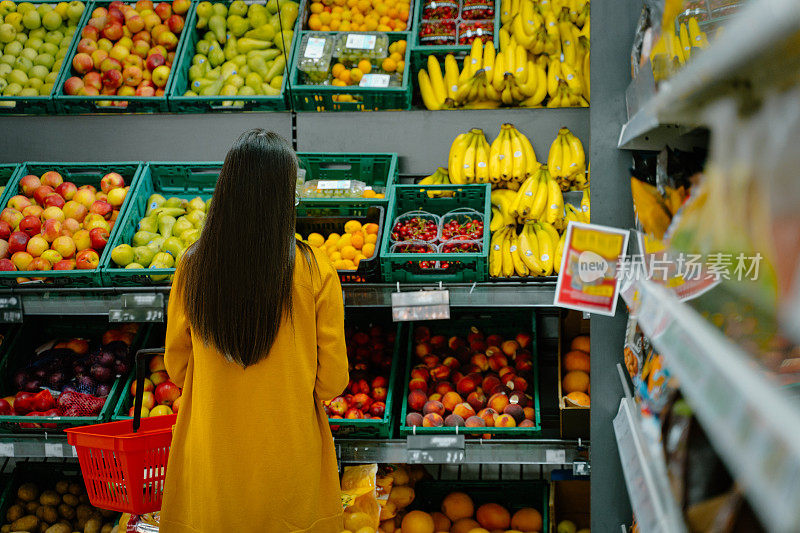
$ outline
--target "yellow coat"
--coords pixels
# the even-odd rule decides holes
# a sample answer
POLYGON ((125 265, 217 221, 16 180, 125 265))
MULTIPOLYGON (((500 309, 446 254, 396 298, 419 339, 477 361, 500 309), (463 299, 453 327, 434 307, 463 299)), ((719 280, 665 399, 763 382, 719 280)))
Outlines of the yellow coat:
POLYGON ((342 393, 349 380, 343 328, 343 296, 336 271, 324 255, 316 255, 320 275, 310 271, 299 249, 296 255, 293 293, 294 321, 284 321, 267 358, 246 369, 226 361, 217 350, 202 343, 191 331, 180 295, 174 292, 169 300, 165 361, 170 378, 184 389, 171 447, 161 514, 161 533, 279 533, 287 532, 340 533, 342 511, 335 450, 327 418, 321 403, 342 393))

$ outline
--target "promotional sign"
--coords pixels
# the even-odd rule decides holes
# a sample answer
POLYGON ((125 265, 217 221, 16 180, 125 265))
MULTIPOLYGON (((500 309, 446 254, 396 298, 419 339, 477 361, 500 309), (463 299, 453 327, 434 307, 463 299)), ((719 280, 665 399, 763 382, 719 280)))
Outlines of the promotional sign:
POLYGON ((567 229, 555 297, 554 305, 571 309, 611 316, 614 316, 619 290, 619 281, 616 275, 619 263, 625 259, 629 235, 628 231, 599 225, 571 222, 567 229))

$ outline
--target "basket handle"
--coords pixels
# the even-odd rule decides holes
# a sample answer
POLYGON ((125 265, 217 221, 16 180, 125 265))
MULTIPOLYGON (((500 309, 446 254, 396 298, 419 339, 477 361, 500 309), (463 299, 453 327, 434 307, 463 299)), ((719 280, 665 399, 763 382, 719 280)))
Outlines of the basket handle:
POLYGON ((137 352, 135 357, 136 369, 136 392, 134 404, 134 409, 133 432, 136 433, 140 427, 141 419, 141 411, 143 404, 143 399, 145 372, 145 359, 151 356, 164 354, 165 348, 160 348, 142 349, 137 352))

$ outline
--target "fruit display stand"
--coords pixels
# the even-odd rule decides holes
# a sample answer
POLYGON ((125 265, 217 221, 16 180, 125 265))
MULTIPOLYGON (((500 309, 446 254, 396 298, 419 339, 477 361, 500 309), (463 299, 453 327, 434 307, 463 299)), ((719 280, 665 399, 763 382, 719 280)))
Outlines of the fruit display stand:
POLYGON ((307 196, 299 191, 303 203, 319 206, 357 203, 361 204, 370 205, 377 203, 383 205, 387 204, 395 186, 399 181, 399 170, 398 155, 394 153, 317 153, 298 152, 300 167, 306 171, 305 182, 313 180, 336 181, 358 180, 362 182, 374 192, 383 194, 384 198, 365 197, 355 198, 335 196, 331 197, 315 197, 307 196))
MULTIPOLYGON (((474 436, 486 436, 502 438, 529 437, 540 435, 542 429, 541 422, 539 370, 539 356, 537 348, 536 313, 528 311, 502 312, 465 312, 447 321, 409 322, 409 331, 408 348, 406 354, 406 370, 403 393, 403 401, 400 422, 400 430, 402 435, 459 434, 474 436), (431 335, 437 335, 452 339, 458 337, 464 339, 480 324, 486 324, 485 333, 499 335, 505 339, 512 339, 520 332, 530 333, 530 347, 532 367, 529 373, 531 378, 527 390, 521 392, 530 398, 528 407, 534 408, 533 423, 530 427, 504 427, 492 426, 464 427, 444 425, 439 427, 413 426, 408 425, 407 417, 412 411, 409 405, 410 384, 412 377, 412 371, 418 364, 414 341, 416 328, 422 326, 428 327, 431 335)), ((455 390, 458 385, 454 384, 449 390, 455 390)), ((466 402, 467 398, 460 399, 466 402)))
MULTIPOLYGON (((59 83, 54 90, 54 98, 57 112, 67 114, 106 113, 161 113, 169 111, 168 104, 168 96, 176 79, 175 71, 179 64, 178 62, 190 33, 187 23, 179 34, 173 63, 166 83, 163 88, 164 92, 163 96, 122 96, 101 94, 97 96, 77 95, 66 94, 64 87, 66 80, 73 76, 78 75, 72 65, 73 59, 78 52, 77 42, 65 61, 64 67, 70 69, 63 71, 59 83)), ((94 1, 87 8, 87 13, 99 7, 107 8, 111 1, 94 1)), ((189 9, 185 14, 185 22, 193 18, 196 3, 192 2, 189 9)), ((86 18, 83 22, 87 23, 90 19, 86 18)))
MULTIPOLYGON (((130 188, 120 208, 117 219, 108 238, 110 244, 121 229, 120 221, 124 219, 128 208, 132 201, 131 191, 136 189, 143 167, 139 162, 79 163, 61 163, 27 162, 18 166, 15 174, 7 184, 6 189, 8 196, 4 194, 2 199, 7 203, 12 196, 17 194, 20 181, 24 176, 31 174, 39 176, 48 171, 58 172, 66 182, 73 182, 76 186, 91 185, 97 188, 102 177, 109 173, 119 173, 130 188)), ((100 270, 104 260, 110 253, 110 249, 107 245, 100 254, 97 268, 84 270, 8 271, 0 272, 0 285, 13 286, 19 285, 17 278, 44 278, 45 283, 63 287, 76 287, 99 286, 102 282, 100 275, 100 270)))
MULTIPOLYGON (((57 112, 54 96, 62 85, 66 75, 70 70, 70 64, 69 59, 74 55, 74 51, 80 38, 80 30, 89 18, 91 13, 90 2, 87 0, 82 14, 77 22, 77 28, 69 44, 62 64, 58 71, 52 90, 49 95, 31 96, 2 96, 0 103, 0 115, 5 114, 23 115, 52 114, 57 112)), ((61 0, 37 0, 36 5, 46 4, 54 7, 58 5, 61 0)), ((18 5, 23 2, 14 2, 18 5)))
MULTIPOLYGON (((186 26, 189 30, 184 43, 180 58, 176 60, 174 77, 168 96, 170 110, 174 112, 203 113, 221 111, 277 111, 287 109, 288 93, 287 86, 292 60, 292 54, 295 49, 295 42, 299 36, 300 18, 296 19, 292 27, 284 29, 293 31, 292 41, 283 43, 286 54, 286 62, 282 76, 280 95, 268 95, 198 96, 184 95, 191 85, 189 77, 189 70, 193 63, 197 45, 202 38, 203 30, 196 29, 198 17, 195 7, 191 12, 191 16, 187 18, 186 26)), ((219 3, 230 5, 231 1, 227 0, 219 3)))
MULTIPOLYGON (((12 383, 13 374, 25 364, 37 348, 52 339, 68 339, 81 336, 90 340, 89 347, 99 347, 98 339, 111 328, 106 321, 70 318, 57 320, 30 320, 18 328, 0 348, 0 390, 11 395, 16 393, 12 383)), ((104 422, 109 420, 114 413, 125 376, 115 376, 101 411, 95 416, 60 416, 49 417, 14 415, 0 415, 0 428, 4 432, 53 432, 64 428, 104 422), (30 427, 35 424, 41 427, 30 427)), ((150 334, 150 327, 140 327, 130 347, 129 355, 131 362, 136 350, 148 341, 150 334)))
MULTIPOLYGON (((487 222, 491 217, 490 185, 435 185, 429 186, 397 185, 390 201, 386 219, 389 231, 385 231, 381 243, 382 276, 386 282, 416 282, 435 281, 462 282, 485 281, 488 275, 487 264, 489 245, 489 226, 487 222), (441 216, 456 209, 471 209, 482 215, 484 224, 483 237, 480 241, 481 251, 460 253, 400 253, 391 251, 393 244, 391 234, 396 218, 406 213, 421 211, 441 216), (448 269, 434 268, 424 269, 419 265, 420 261, 447 261, 451 263, 448 269), (452 191, 454 196, 436 196, 437 193, 448 193, 452 191)), ((413 244, 421 241, 405 241, 413 244)))
MULTIPOLYGON (((317 85, 305 84, 302 80, 298 65, 302 58, 301 44, 304 37, 315 32, 304 31, 295 40, 295 48, 290 76, 293 107, 296 111, 362 111, 385 110, 405 110, 410 108, 412 92, 412 84, 410 79, 409 68, 405 68, 402 74, 402 80, 399 86, 378 86, 374 87, 357 85, 341 86, 322 84, 317 85), (348 101, 338 100, 342 96, 349 97, 348 101)), ((408 41, 411 35, 406 32, 391 32, 387 34, 390 44, 402 40, 408 41)), ((410 47, 406 46, 404 57, 404 65, 410 65, 410 47)), ((345 32, 331 33, 331 36, 344 36, 345 32)), ((373 32, 358 32, 362 33, 375 33, 373 32)))

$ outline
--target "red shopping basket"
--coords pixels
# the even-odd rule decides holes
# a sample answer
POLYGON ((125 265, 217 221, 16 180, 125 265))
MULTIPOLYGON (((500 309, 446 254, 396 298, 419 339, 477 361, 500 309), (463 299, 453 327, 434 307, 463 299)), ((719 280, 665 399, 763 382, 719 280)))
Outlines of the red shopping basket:
POLYGON ((163 353, 163 349, 139 350, 136 357, 137 383, 134 419, 66 429, 69 444, 75 446, 84 480, 91 504, 99 508, 134 514, 143 514, 157 511, 161 508, 168 458, 172 437, 172 430, 178 415, 159 416, 141 420, 141 412, 145 366, 142 360, 147 356, 163 353))

